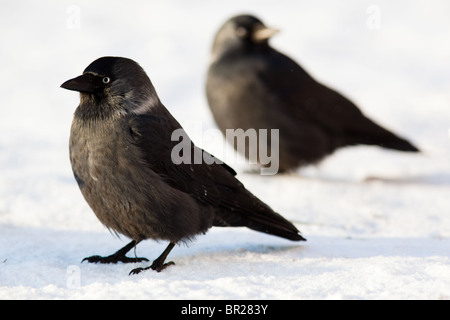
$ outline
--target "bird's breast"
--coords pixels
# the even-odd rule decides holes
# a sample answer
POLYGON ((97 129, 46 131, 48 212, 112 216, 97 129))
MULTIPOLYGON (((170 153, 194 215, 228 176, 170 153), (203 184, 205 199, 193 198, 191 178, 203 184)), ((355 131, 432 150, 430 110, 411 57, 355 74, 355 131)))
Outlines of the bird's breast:
POLYGON ((118 160, 116 155, 119 147, 117 134, 112 129, 108 130, 106 127, 94 128, 77 126, 75 125, 71 133, 70 146, 70 155, 74 172, 85 181, 90 180, 94 182, 98 182, 103 179, 110 177, 113 173, 114 168, 117 166, 118 160))

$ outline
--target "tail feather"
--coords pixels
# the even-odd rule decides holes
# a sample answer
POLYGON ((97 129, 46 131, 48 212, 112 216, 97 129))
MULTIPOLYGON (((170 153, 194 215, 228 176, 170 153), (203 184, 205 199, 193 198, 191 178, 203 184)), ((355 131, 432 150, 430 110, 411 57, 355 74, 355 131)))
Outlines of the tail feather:
POLYGON ((343 139, 344 145, 356 145, 360 144, 371 145, 376 145, 385 148, 408 152, 421 152, 418 148, 405 139, 398 136, 397 135, 367 118, 362 118, 357 129, 348 130, 344 135, 343 139))
POLYGON ((306 239, 301 235, 299 230, 290 222, 268 207, 264 207, 251 212, 228 211, 219 213, 214 221, 213 225, 220 227, 247 227, 253 230, 295 241, 306 241, 306 239))
POLYGON ((420 150, 408 141, 404 139, 398 137, 394 137, 396 138, 385 142, 381 142, 378 144, 382 147, 401 151, 410 152, 420 152, 420 150))
POLYGON ((260 223, 253 221, 249 221, 247 227, 253 230, 265 233, 284 238, 289 240, 296 241, 307 241, 300 233, 292 224, 288 225, 272 225, 260 223))

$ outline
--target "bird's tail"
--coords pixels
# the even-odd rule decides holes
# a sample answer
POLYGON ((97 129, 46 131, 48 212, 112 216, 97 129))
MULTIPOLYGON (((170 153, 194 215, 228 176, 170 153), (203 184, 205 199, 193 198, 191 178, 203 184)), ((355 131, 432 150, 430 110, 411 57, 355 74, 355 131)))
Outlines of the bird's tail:
POLYGON ((253 230, 265 233, 284 238, 289 240, 296 241, 306 241, 306 239, 302 236, 297 228, 291 223, 283 218, 282 219, 284 220, 266 219, 261 220, 257 219, 253 219, 248 221, 247 227, 253 230))
POLYGON ((408 141, 402 138, 396 136, 391 139, 384 141, 379 142, 378 145, 384 148, 387 148, 401 151, 410 152, 420 152, 420 150, 408 141))
POLYGON ((305 241, 306 239, 301 235, 299 230, 290 222, 266 205, 260 202, 258 206, 254 207, 252 211, 247 211, 246 208, 235 208, 231 211, 223 211, 217 215, 213 225, 221 227, 247 227, 253 230, 273 235, 294 241, 305 241))
MULTIPOLYGON (((418 148, 411 143, 405 139, 399 137, 388 131, 386 133, 381 135, 381 134, 376 135, 372 136, 359 136, 357 140, 352 143, 347 143, 350 145, 355 144, 359 144, 374 145, 379 146, 383 148, 391 149, 406 152, 421 152, 418 148)), ((353 139, 356 137, 352 137, 353 139)))
POLYGON ((357 129, 347 132, 343 141, 345 145, 356 145, 358 144, 375 145, 385 148, 408 152, 421 152, 418 148, 404 138, 397 136, 397 135, 367 118, 362 118, 359 124, 357 124, 357 129))

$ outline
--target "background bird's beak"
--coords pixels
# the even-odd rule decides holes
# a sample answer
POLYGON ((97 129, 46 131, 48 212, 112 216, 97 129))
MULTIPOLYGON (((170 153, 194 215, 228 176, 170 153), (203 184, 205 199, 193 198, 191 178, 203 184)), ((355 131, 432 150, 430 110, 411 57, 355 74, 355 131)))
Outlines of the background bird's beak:
POLYGON ((61 88, 86 93, 94 93, 98 91, 101 87, 101 78, 89 73, 85 73, 85 74, 69 80, 65 82, 61 85, 61 88))
POLYGON ((261 28, 254 31, 252 36, 254 41, 257 42, 261 42, 270 38, 274 35, 281 31, 280 30, 272 28, 266 27, 265 26, 261 28))

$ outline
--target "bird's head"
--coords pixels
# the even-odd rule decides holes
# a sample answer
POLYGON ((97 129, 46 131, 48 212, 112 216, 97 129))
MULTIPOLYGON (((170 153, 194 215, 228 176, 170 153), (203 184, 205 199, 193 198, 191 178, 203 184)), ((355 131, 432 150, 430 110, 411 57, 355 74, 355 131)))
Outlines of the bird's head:
POLYGON ((249 49, 263 47, 268 47, 268 40, 280 30, 267 27, 261 20, 251 15, 240 15, 232 18, 225 22, 223 26, 219 30, 215 36, 213 48, 213 55, 220 55, 223 53, 235 50, 249 49))
POLYGON ((122 113, 126 113, 130 112, 139 113, 155 104, 159 102, 156 92, 149 78, 141 67, 134 61, 128 58, 116 57, 102 57, 91 63, 84 71, 82 75, 64 82, 61 87, 66 89, 80 92, 80 107, 85 106, 87 108, 97 108, 100 110, 89 110, 90 113, 105 111, 117 111, 122 113))

